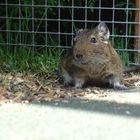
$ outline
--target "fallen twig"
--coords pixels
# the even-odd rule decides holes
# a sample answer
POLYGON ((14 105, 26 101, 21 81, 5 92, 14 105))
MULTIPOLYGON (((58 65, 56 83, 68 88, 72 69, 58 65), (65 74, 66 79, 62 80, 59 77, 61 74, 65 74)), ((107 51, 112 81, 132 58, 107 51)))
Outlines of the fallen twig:
POLYGON ((125 78, 124 81, 128 81, 135 80, 140 80, 140 77, 138 76, 133 77, 125 78))

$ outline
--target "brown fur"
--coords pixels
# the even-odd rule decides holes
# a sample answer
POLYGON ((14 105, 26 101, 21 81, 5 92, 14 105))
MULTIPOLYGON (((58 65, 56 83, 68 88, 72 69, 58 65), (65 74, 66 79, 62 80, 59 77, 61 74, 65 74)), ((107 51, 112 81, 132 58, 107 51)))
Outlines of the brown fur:
POLYGON ((87 84, 94 85, 103 86, 107 84, 108 84, 114 88, 121 89, 126 89, 126 88, 122 83, 123 78, 122 77, 122 63, 119 56, 115 50, 112 46, 109 40, 109 33, 110 35, 108 28, 105 23, 100 23, 97 27, 91 30, 84 29, 80 29, 77 33, 75 38, 74 47, 70 49, 62 59, 60 65, 60 72, 65 84, 67 85, 72 84, 76 87, 80 88, 87 84))

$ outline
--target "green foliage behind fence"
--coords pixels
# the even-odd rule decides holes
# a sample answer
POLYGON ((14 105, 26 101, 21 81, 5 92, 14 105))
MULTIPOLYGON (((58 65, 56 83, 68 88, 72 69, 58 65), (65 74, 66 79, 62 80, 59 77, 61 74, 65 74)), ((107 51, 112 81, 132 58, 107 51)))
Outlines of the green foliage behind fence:
MULTIPOLYGON (((43 0, 37 1, 39 0, 14 0, 12 1, 8 1, 8 3, 1 7, 0 20, 0 54, 1 58, 0 61, 0 65, 1 69, 5 71, 16 70, 28 70, 32 71, 45 70, 53 70, 58 66, 61 55, 64 50, 61 46, 65 46, 66 47, 71 46, 71 40, 73 35, 68 35, 67 33, 71 33, 77 28, 85 28, 85 23, 72 21, 66 22, 61 22, 61 18, 65 19, 68 20, 81 18, 81 19, 85 17, 85 8, 75 8, 73 13, 72 8, 63 8, 63 6, 72 6, 72 4, 75 6, 83 6, 91 7, 87 11, 87 17, 91 20, 98 20, 99 13, 99 9, 93 9, 99 6, 99 1, 95 0, 87 0, 89 1, 81 0, 74 1, 66 0, 49 0, 47 1, 43 0), (48 18, 52 19, 56 19, 60 18, 60 20, 56 21, 47 21, 48 18), (59 35, 58 32, 66 33, 64 35, 59 35), (59 10, 61 10, 61 15, 57 15, 59 10), (49 32, 54 32, 54 34, 49 34, 49 32), (60 30, 58 28, 60 23, 60 30), (53 48, 47 48, 51 46, 53 48)), ((118 49, 125 49, 126 46, 132 46, 134 40, 128 38, 128 45, 126 45, 125 38, 115 37, 115 45, 114 46, 118 49)), ((132 58, 130 57, 133 55, 126 50, 119 52, 125 64, 129 64, 132 58)), ((112 29, 112 24, 108 24, 112 34, 118 35, 122 29, 125 33, 125 28, 120 29, 120 27, 125 27, 121 24, 116 24, 114 32, 112 29)), ((125 0, 120 0, 116 2, 115 7, 126 8, 127 4, 125 0)), ((104 12, 105 15, 102 15, 103 19, 100 20, 109 20, 113 17, 107 15, 111 13, 107 9, 104 12)), ((128 35, 134 35, 134 24, 128 26, 128 35)), ((134 21, 134 12, 128 12, 128 20, 134 21)), ((126 11, 122 9, 120 18, 125 19, 126 17, 126 11)), ((105 4, 112 4, 112 0, 107 1, 103 0, 102 2, 102 6, 106 6, 105 4)), ((86 23, 88 28, 94 27, 97 23, 86 23)), ((129 7, 134 7, 134 2, 129 2, 129 7)))

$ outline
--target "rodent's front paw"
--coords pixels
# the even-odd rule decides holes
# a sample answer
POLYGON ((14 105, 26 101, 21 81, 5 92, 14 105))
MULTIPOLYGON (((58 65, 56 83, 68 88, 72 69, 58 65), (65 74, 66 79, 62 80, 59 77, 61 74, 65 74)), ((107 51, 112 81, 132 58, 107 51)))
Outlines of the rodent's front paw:
POLYGON ((75 78, 75 88, 82 88, 85 82, 86 81, 82 78, 75 78))

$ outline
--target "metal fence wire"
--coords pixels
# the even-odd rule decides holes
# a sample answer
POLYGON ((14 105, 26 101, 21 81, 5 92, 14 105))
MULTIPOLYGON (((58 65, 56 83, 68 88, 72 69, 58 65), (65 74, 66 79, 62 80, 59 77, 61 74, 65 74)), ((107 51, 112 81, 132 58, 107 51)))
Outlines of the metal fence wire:
POLYGON ((108 26, 110 30, 111 34, 110 38, 114 47, 125 57, 129 57, 133 63, 140 63, 140 9, 140 2, 137 0, 136 1, 132 0, 78 0, 17 0, 1 0, 0 5, 1 9, 0 16, 0 46, 23 46, 37 48, 42 49, 47 47, 70 48, 73 44, 71 40, 73 40, 74 34, 76 28, 92 28, 102 21, 104 21, 108 26))

